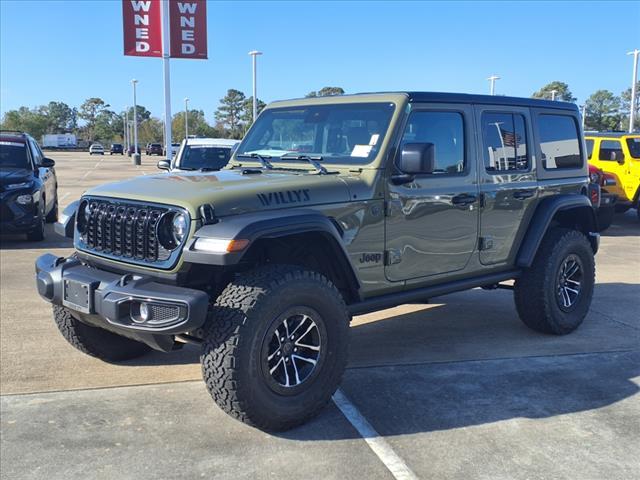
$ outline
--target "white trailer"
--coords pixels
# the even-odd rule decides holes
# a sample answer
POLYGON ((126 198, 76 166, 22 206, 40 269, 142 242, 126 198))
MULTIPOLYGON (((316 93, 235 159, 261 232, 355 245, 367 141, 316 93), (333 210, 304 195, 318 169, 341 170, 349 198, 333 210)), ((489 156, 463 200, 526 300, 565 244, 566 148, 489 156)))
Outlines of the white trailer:
POLYGON ((42 148, 72 148, 77 147, 77 140, 75 135, 66 133, 64 134, 49 134, 43 135, 42 142, 42 148))

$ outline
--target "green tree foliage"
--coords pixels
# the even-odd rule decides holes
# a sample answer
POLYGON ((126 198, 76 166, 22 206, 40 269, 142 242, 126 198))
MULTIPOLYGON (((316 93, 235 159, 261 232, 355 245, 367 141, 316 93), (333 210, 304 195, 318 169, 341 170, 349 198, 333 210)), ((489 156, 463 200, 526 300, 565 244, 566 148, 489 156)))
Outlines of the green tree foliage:
MULTIPOLYGON (((139 122, 150 119, 151 117, 151 112, 141 105, 137 105, 136 108, 137 114, 137 118, 139 122)), ((134 111, 133 107, 129 107, 128 112, 128 117, 131 122, 134 118, 134 111)))
MULTIPOLYGON (((243 111, 241 115, 241 120, 244 124, 246 130, 253 122, 252 116, 253 114, 253 96, 252 96, 245 99, 243 107, 243 111)), ((258 98, 256 107, 258 116, 262 110, 266 107, 266 103, 258 98)))
POLYGON ((95 132, 94 132, 97 119, 99 114, 108 108, 110 105, 100 98, 96 97, 93 97, 86 100, 79 108, 79 117, 86 121, 85 129, 87 140, 91 141, 95 140, 95 132))
MULTIPOLYGON (((209 125, 205 118, 204 111, 200 110, 189 110, 188 117, 188 133, 191 137, 193 135, 199 137, 222 137, 224 133, 209 125)), ((172 135, 175 142, 181 141, 185 136, 185 130, 184 111, 174 114, 172 121, 172 135)))
POLYGON ((47 133, 65 133, 70 132, 77 128, 77 110, 68 106, 66 103, 62 102, 51 101, 46 105, 39 108, 40 114, 47 116, 47 133))
POLYGON ((7 111, 3 117, 0 128, 8 130, 12 130, 23 131, 28 133, 36 139, 41 140, 42 136, 47 133, 48 125, 48 120, 46 116, 41 113, 39 108, 32 109, 23 106, 16 110, 7 111))
POLYGON ((620 126, 621 116, 619 112, 620 108, 620 98, 616 96, 611 92, 607 90, 598 90, 591 95, 587 100, 585 104, 586 116, 585 123, 587 129, 593 129, 601 131, 610 130, 615 130, 620 126))
POLYGON ((555 89, 555 99, 568 102, 575 102, 576 98, 572 94, 569 88, 568 84, 560 81, 553 81, 543 87, 539 90, 533 93, 532 98, 548 99, 550 100, 554 97, 552 93, 555 89))
MULTIPOLYGON (((621 102, 621 106, 620 111, 625 121, 625 127, 628 122, 631 105, 631 87, 622 92, 620 98, 621 102)), ((640 82, 636 82, 636 96, 634 108, 634 124, 636 128, 640 128, 640 82)))
POLYGON ((328 96, 341 95, 345 94, 345 90, 340 87, 324 87, 318 91, 312 91, 305 96, 308 97, 317 97, 328 96))
POLYGON ((245 94, 239 90, 229 89, 226 95, 220 101, 220 105, 215 113, 215 117, 229 132, 229 136, 232 138, 240 138, 242 134, 241 125, 245 99, 245 94))
MULTIPOLYGON (((154 117, 149 117, 138 124, 138 143, 142 149, 148 143, 163 143, 164 128, 163 121, 154 117)), ((133 143, 133 138, 130 142, 133 143)))

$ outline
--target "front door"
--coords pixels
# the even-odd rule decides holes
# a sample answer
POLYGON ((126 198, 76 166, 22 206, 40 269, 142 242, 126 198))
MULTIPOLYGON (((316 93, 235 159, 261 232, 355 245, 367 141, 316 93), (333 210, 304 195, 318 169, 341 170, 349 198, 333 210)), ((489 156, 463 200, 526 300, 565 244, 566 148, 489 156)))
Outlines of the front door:
POLYGON ((476 245, 478 229, 478 187, 476 179, 476 168, 472 109, 469 105, 413 105, 399 145, 398 153, 404 143, 433 143, 435 150, 435 168, 433 173, 416 175, 410 180, 397 185, 389 177, 388 185, 386 229, 386 278, 391 281, 409 280, 462 270, 468 263, 476 245))
POLYGON ((533 139, 529 110, 525 108, 489 106, 476 106, 476 123, 479 127, 479 164, 480 192, 482 204, 480 219, 480 260, 482 264, 490 265, 510 262, 515 254, 528 221, 522 219, 532 217, 538 195, 538 189, 533 158, 533 139))

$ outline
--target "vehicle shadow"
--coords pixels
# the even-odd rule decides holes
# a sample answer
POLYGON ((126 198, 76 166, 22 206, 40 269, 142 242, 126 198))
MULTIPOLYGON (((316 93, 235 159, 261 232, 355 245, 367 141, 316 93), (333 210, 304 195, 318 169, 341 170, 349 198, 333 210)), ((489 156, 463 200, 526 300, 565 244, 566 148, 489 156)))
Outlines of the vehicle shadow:
MULTIPOLYGON (((400 435, 450 429, 496 422, 516 418, 544 418, 601 408, 637 394, 640 389, 631 379, 640 375, 640 330, 592 311, 579 330, 570 335, 560 337, 536 333, 523 326, 516 315, 510 292, 473 290, 433 300, 433 304, 409 313, 384 317, 362 323, 357 318, 351 329, 351 360, 340 387, 381 435, 400 435)), ((357 438, 358 434, 351 428, 328 428, 328 424, 344 420, 333 405, 311 422, 291 431, 275 434, 283 438, 309 441, 357 438)), ((596 285, 593 309, 609 311, 611 294, 632 303, 640 297, 640 284, 609 283, 596 285)), ((123 365, 166 365, 198 362, 199 347, 190 345, 170 355, 155 353, 123 365)))
POLYGON ((15 234, 4 234, 0 235, 0 249, 13 250, 39 249, 54 248, 73 248, 73 240, 59 235, 55 232, 52 224, 45 225, 45 238, 41 241, 28 241, 24 234, 19 235, 15 234))
POLYGON ((611 226, 600 234, 604 237, 613 237, 636 236, 640 236, 640 220, 639 220, 635 209, 631 209, 622 214, 617 214, 615 215, 611 226))

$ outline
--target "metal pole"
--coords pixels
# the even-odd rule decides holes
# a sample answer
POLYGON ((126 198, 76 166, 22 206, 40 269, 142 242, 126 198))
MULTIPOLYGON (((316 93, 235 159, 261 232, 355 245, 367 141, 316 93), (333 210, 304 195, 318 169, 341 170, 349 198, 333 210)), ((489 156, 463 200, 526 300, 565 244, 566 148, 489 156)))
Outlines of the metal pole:
POLYGON ((185 103, 185 139, 188 139, 188 106, 189 98, 186 98, 184 99, 185 103))
POLYGON ((495 81, 499 79, 500 79, 500 77, 496 75, 493 75, 489 77, 486 79, 490 81, 490 95, 495 95, 495 81))
POLYGON ((556 97, 557 90, 553 89, 555 90, 551 90, 552 97, 551 100, 554 101, 555 101, 555 97, 556 97))
POLYGON ((133 114, 134 120, 133 118, 134 125, 133 123, 134 131, 134 155, 133 162, 136 166, 140 164, 140 155, 138 149, 138 142, 137 119, 137 107, 136 88, 136 84, 139 82, 135 79, 132 80, 133 90, 133 114))
POLYGON ((583 106, 582 104, 581 111, 582 115, 581 122, 582 129, 584 132, 585 126, 586 108, 586 104, 584 104, 583 106))
POLYGON ((128 110, 127 112, 128 107, 125 107, 123 119, 123 138, 126 150, 128 152, 129 147, 128 124, 128 110))
POLYGON ((170 36, 169 1, 162 1, 162 47, 163 67, 164 89, 164 97, 165 109, 164 122, 166 158, 168 161, 172 161, 172 156, 171 109, 170 80, 170 36))
POLYGON ((257 115, 257 56, 262 54, 262 52, 255 50, 248 53, 252 56, 253 78, 253 84, 252 95, 253 99, 252 112, 252 122, 255 122, 257 115))
POLYGON ((638 57, 640 50, 636 49, 634 51, 626 53, 629 55, 634 55, 633 77, 632 82, 631 93, 630 108, 629 129, 629 133, 632 133, 634 130, 634 123, 636 95, 637 74, 638 66, 638 57))

